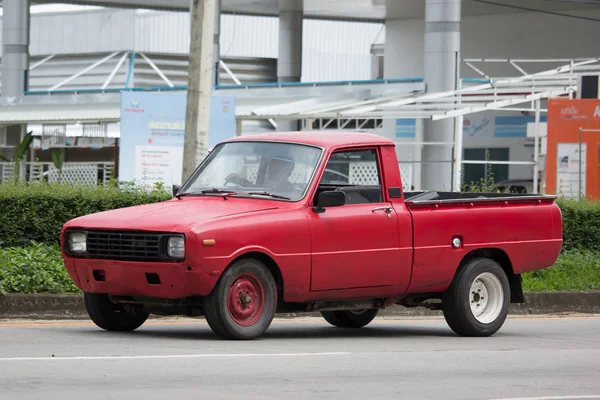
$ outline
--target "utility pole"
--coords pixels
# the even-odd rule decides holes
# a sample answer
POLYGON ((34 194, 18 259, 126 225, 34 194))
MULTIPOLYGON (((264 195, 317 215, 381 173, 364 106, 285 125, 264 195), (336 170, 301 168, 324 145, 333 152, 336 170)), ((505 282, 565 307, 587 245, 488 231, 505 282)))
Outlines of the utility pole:
POLYGON ((213 41, 215 18, 215 0, 191 0, 190 8, 191 20, 191 32, 189 58, 187 102, 183 158, 182 183, 189 178, 197 166, 207 154, 210 119, 210 107, 214 69, 213 56, 213 41))

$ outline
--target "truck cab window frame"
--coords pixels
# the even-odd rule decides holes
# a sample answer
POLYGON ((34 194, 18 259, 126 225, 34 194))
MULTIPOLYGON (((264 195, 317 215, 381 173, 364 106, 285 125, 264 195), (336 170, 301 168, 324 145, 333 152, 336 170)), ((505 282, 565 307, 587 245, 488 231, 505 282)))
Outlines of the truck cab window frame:
POLYGON ((327 161, 324 171, 320 179, 316 194, 315 193, 314 204, 317 205, 319 193, 328 190, 339 191, 343 192, 346 198, 346 205, 361 204, 378 204, 384 201, 382 172, 380 162, 380 157, 376 148, 362 148, 360 149, 345 149, 333 152, 327 161))

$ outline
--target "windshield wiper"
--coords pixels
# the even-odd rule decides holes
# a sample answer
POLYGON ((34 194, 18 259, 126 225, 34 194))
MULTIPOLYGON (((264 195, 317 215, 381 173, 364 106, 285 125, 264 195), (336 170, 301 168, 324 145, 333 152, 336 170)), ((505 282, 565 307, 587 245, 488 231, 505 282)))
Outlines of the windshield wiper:
POLYGON ((194 195, 217 194, 225 194, 230 196, 233 195, 237 194, 235 191, 218 189, 219 188, 212 188, 210 189, 205 189, 198 192, 188 192, 180 194, 175 195, 179 199, 184 196, 190 195, 194 195))
POLYGON ((211 193, 220 194, 225 193, 230 194, 228 193, 236 194, 236 192, 231 190, 225 190, 216 188, 213 188, 209 189, 205 189, 199 192, 202 194, 213 194, 211 193))
POLYGON ((288 197, 279 195, 264 191, 260 192, 249 192, 246 194, 251 195, 259 195, 266 196, 279 199, 288 200, 292 200, 288 197))
POLYGON ((187 192, 183 193, 179 193, 174 196, 179 200, 183 197, 186 196, 190 195, 194 195, 196 193, 190 192, 187 192))

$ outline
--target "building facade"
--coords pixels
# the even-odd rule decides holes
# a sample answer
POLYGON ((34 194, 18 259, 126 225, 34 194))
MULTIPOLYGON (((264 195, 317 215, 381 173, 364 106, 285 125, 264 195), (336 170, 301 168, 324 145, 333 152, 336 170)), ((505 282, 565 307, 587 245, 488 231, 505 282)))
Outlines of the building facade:
MULTIPOLYGON (((600 18, 600 6, 589 3, 533 1, 524 10, 520 2, 509 0, 491 5, 484 2, 453 0, 400 0, 393 2, 362 0, 335 1, 317 5, 297 0, 280 2, 278 11, 269 0, 261 0, 243 7, 234 1, 222 0, 223 13, 220 19, 220 59, 230 67, 218 66, 217 89, 237 97, 241 134, 284 127, 294 129, 308 128, 365 129, 394 139, 408 186, 423 189, 455 187, 456 176, 444 171, 462 165, 461 172, 469 182, 486 176, 488 168, 480 163, 491 157, 495 179, 530 179, 543 165, 534 153, 534 141, 529 133, 535 118, 535 100, 523 105, 521 111, 499 107, 461 113, 459 118, 431 122, 432 117, 440 114, 433 108, 423 109, 419 102, 395 108, 385 104, 369 117, 361 117, 366 105, 387 97, 393 103, 407 96, 456 90, 506 77, 519 78, 598 56, 594 40, 600 18), (459 146, 456 131, 463 132, 459 146)), ((31 14, 28 49, 31 58, 27 93, 17 101, 3 93, 0 102, 1 144, 9 153, 28 125, 38 134, 38 156, 44 151, 45 132, 56 132, 54 125, 63 125, 62 131, 85 132, 93 130, 73 126, 101 123, 118 138, 118 96, 104 89, 185 90, 190 25, 185 1, 163 2, 171 11, 120 9, 100 9, 84 12, 31 14), (46 121, 37 117, 43 111, 59 119, 46 121)), ((565 90, 554 90, 563 83, 556 80, 548 93, 539 93, 542 126, 548 97, 577 91, 572 79, 582 68, 565 79, 565 90)), ((82 0, 76 3, 119 6, 119 1, 82 0)), ((113 146, 113 141, 105 138, 104 147, 113 146)), ((506 91, 499 94, 518 100, 506 91)), ((488 104, 495 104, 486 90, 488 104)), ((136 5, 145 6, 144 0, 136 0, 136 5)))

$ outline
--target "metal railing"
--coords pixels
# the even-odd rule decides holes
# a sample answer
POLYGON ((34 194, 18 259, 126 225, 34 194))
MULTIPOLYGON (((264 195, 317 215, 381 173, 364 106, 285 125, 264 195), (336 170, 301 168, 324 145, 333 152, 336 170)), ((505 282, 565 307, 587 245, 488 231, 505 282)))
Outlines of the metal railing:
MULTIPOLYGON (((36 182, 45 181, 51 183, 59 183, 75 185, 99 185, 107 186, 113 174, 115 166, 114 162, 68 162, 64 163, 61 170, 57 169, 52 162, 27 162, 25 165, 25 180, 28 182, 36 182)), ((6 183, 15 181, 15 173, 16 171, 14 162, 0 162, 0 183, 6 183)))

